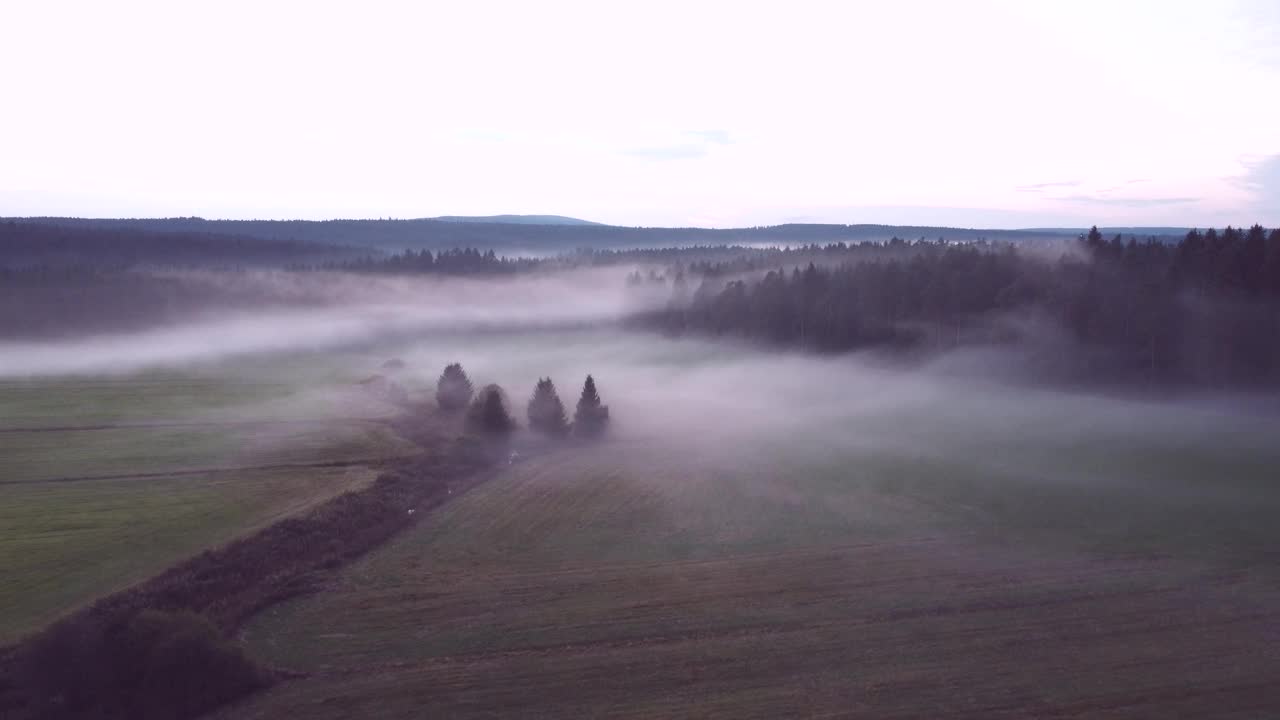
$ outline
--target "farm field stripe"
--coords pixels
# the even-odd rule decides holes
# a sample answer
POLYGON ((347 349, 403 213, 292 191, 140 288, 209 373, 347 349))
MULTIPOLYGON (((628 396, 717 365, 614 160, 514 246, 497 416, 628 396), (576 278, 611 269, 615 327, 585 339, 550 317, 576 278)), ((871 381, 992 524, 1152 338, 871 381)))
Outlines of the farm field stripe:
POLYGON ((63 477, 0 481, 0 485, 28 485, 120 480, 165 478, 237 472, 313 468, 336 468, 373 465, 385 461, 389 458, 368 458, 363 459, 301 463, 288 463, 261 465, 213 467, 156 472, 63 477))
POLYGON ((79 425, 45 426, 24 426, 0 427, 0 434, 19 433, 71 432, 81 432, 115 430, 214 427, 260 427, 302 425, 340 425, 350 423, 389 424, 389 420, 378 418, 352 417, 343 418, 268 420, 221 421, 217 420, 201 421, 165 421, 79 425))

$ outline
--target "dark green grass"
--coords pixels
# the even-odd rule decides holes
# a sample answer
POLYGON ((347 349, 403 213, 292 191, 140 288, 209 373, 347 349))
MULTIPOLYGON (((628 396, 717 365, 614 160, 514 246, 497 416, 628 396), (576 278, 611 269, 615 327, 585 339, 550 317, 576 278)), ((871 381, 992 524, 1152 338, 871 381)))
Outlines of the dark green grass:
POLYGON ((0 642, 12 641, 97 596, 104 595, 159 572, 176 561, 370 481, 376 473, 366 468, 304 468, 272 471, 247 471, 181 477, 19 485, 0 488, 0 566, 5 580, 0 585, 0 642))
POLYGON ((351 379, 360 373, 329 357, 287 357, 196 368, 186 372, 155 372, 116 377, 0 381, 0 614, 0 644, 7 643, 100 596, 137 582, 180 560, 373 479, 380 463, 418 451, 383 422, 400 410, 358 389, 351 379))

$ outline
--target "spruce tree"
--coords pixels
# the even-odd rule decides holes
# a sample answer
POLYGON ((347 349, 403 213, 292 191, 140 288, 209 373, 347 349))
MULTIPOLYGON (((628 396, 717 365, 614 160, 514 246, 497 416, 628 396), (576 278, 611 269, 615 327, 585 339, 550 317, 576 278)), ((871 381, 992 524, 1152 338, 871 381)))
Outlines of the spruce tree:
POLYGON ((534 393, 528 404, 527 412, 530 429, 534 430, 553 437, 562 437, 568 433, 569 428, 564 407, 550 378, 538 379, 534 393))
POLYGON ((576 408, 573 428, 575 435, 585 438, 595 438, 603 434, 608 424, 609 418, 608 406, 602 405, 593 377, 588 375, 584 384, 582 393, 576 408))
POLYGON ((499 386, 492 384, 482 389, 467 411, 466 426, 469 431, 494 436, 506 436, 515 430, 516 424, 509 414, 506 405, 505 394, 499 386))
POLYGON ((467 406, 474 392, 472 384, 459 362, 447 365, 438 381, 436 398, 438 406, 444 410, 458 410, 467 406))

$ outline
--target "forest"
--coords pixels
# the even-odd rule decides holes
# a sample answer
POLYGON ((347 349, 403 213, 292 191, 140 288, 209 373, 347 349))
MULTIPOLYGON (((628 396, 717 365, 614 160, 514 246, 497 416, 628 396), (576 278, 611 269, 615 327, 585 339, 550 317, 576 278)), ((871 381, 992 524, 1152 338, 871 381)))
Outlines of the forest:
MULTIPOLYGON (((737 637, 772 646, 777 627, 799 627, 795 648, 825 647, 818 670, 862 668, 867 627, 945 639, 934 623, 971 615, 996 647, 982 662, 1005 662, 1011 630, 1033 620, 1057 632, 1059 619, 1042 606, 1027 566, 983 568, 991 549, 957 540, 978 531, 1055 551, 1106 542, 1126 553, 1203 551, 1206 562, 1264 563, 1274 545, 1274 501, 1260 491, 1275 466, 1275 422, 1252 404, 1222 392, 1280 386, 1280 232, 1258 226, 1189 232, 1177 239, 1091 232, 1039 241, 919 239, 581 249, 538 258, 467 246, 388 252, 195 232, 0 223, 0 386, 6 421, 6 571, 18 578, 6 602, 14 645, 0 649, 0 716, 187 718, 242 698, 272 718, 299 693, 327 698, 335 656, 364 669, 427 658, 532 650, 575 661, 584 638, 630 654, 673 650, 672 631, 692 644, 653 666, 680 667, 737 637), (936 537, 959 554, 953 567, 910 549, 936 537), (847 566, 867 548, 889 548, 886 563, 852 575, 847 566), (46 579, 60 572, 83 585, 63 598, 46 579), (415 588, 407 593, 366 582, 374 575, 415 588), (470 632, 496 616, 512 632, 470 632), (920 615, 902 611, 899 597, 924 604, 920 615), (955 588, 940 595, 932 578, 954 578, 955 588), (949 604, 961 594, 974 612, 949 604)), ((490 698, 492 670, 478 668, 453 692, 433 678, 353 693, 369 704, 419 691, 446 709, 459 696, 490 698)), ((720 682, 734 684, 761 658, 776 664, 760 680, 787 684, 796 649, 773 653, 737 647, 720 682)), ((935 666, 934 649, 881 637, 872 645, 887 658, 915 651, 917 667, 935 666)), ((1093 582, 1089 566, 1065 570, 1048 592, 1064 598, 1093 582)), ((1091 618, 1168 617, 1166 610, 1082 609, 1068 602, 1065 612, 1091 618)), ((562 683, 540 670, 518 695, 523 704, 562 683)), ((1223 679, 1253 645, 1224 643, 1223 679)), ((1139 661, 1107 647, 1100 675, 1139 661)), ((1186 640, 1157 622, 1150 642, 1186 640)), ((942 650, 968 659, 971 647, 939 640, 942 650)), ((630 678, 631 654, 608 671, 630 678)))
POLYGON ((1019 344, 1035 356, 1037 371, 1058 379, 1102 383, 1142 381, 1218 386, 1272 385, 1280 382, 1280 230, 1250 229, 1192 230, 1178 244, 1104 238, 1096 227, 1074 248, 1052 261, 1014 245, 986 246, 926 242, 902 244, 897 257, 848 260, 866 249, 835 249, 828 262, 766 270, 735 260, 675 269, 671 305, 646 317, 645 323, 671 333, 695 332, 739 336, 772 344, 833 352, 875 347, 938 351, 971 344, 1019 344), (687 278, 706 277, 694 292, 687 278))
MULTIPOLYGON (((1260 227, 1193 230, 1177 239, 1115 235, 1108 240, 1095 226, 1087 235, 1036 242, 919 240, 812 243, 781 247, 730 245, 582 249, 542 258, 502 255, 491 248, 412 249, 391 253, 303 242, 210 234, 184 229, 149 231, 9 222, 0 224, 0 331, 7 338, 50 338, 151 327, 210 312, 272 307, 306 307, 333 302, 320 275, 407 277, 490 277, 567 272, 588 268, 630 268, 626 286, 670 295, 663 307, 636 307, 623 322, 668 333, 732 336, 775 346, 830 353, 872 348, 925 357, 958 348, 1001 346, 1022 353, 1020 369, 1035 379, 1073 383, 1242 387, 1280 384, 1280 231, 1260 227), (238 275, 258 269, 284 274, 237 282, 238 275)), ((459 227, 485 227, 488 223, 454 223, 459 227)))
POLYGON ((893 236, 964 241, 1036 241, 1075 236, 1075 230, 998 230, 912 226, 817 224, 795 224, 722 229, 700 228, 629 227, 602 225, 533 224, 512 222, 462 222, 440 218, 405 219, 265 220, 208 220, 200 218, 106 219, 42 217, 3 219, 17 222, 103 230, 184 233, 214 233, 270 240, 297 241, 398 252, 409 248, 434 250, 461 247, 494 248, 500 252, 547 255, 573 252, 581 248, 612 249, 705 245, 782 245, 847 242, 884 242, 893 236))
POLYGON ((61 224, 9 219, 0 221, 0 270, 45 267, 89 266, 119 268, 140 266, 161 267, 225 267, 238 268, 333 260, 357 256, 355 249, 293 240, 263 238, 206 229, 141 229, 125 225, 61 224))

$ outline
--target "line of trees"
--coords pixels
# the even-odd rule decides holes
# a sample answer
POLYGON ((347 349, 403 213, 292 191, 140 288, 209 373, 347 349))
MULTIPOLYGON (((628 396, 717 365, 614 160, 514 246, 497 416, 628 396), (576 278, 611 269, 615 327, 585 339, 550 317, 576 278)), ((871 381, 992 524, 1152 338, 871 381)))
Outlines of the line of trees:
POLYGON ((742 336, 781 345, 835 351, 869 347, 944 348, 975 342, 1017 343, 1044 350, 1060 371, 1085 374, 1084 380, 1127 381, 1135 378, 1216 386, 1280 384, 1280 231, 1255 227, 1190 232, 1178 243, 1104 237, 1096 228, 1056 259, 1013 245, 912 243, 909 256, 844 261, 736 275, 723 265, 712 265, 696 292, 674 287, 670 307, 643 317, 641 323, 669 331, 742 336))
POLYGON ((319 268, 324 270, 369 273, 410 274, 478 275, 495 275, 515 273, 531 269, 539 265, 541 261, 533 258, 512 258, 498 256, 493 249, 483 251, 470 247, 439 250, 435 252, 425 249, 416 251, 411 249, 387 256, 366 256, 352 260, 324 264, 319 268))
POLYGON ((524 248, 551 255, 581 249, 737 245, 749 246, 847 242, 883 241, 894 235, 913 238, 945 236, 949 239, 969 241, 985 238, 996 240, 1035 240, 1071 234, 1067 231, 992 230, 919 226, 816 224, 794 224, 721 229, 699 228, 627 227, 600 225, 518 224, 499 222, 457 222, 435 219, 341 219, 321 221, 289 220, 208 220, 196 217, 141 219, 45 218, 11 218, 18 224, 36 222, 64 227, 159 232, 214 233, 335 245, 380 248, 436 248, 463 247, 524 248))
MULTIPOLYGON (((550 438, 560 439, 571 435, 584 439, 593 439, 602 436, 608 427, 610 418, 608 406, 603 404, 593 377, 587 375, 571 424, 568 419, 564 405, 551 378, 540 378, 527 405, 528 429, 550 438)), ((445 411, 455 412, 466 408, 465 427, 473 433, 495 437, 507 437, 519 427, 510 412, 510 402, 504 390, 496 384, 487 385, 477 394, 469 377, 459 363, 451 363, 445 367, 437 383, 436 401, 439 408, 445 411)))
POLYGON ((109 268, 146 267, 278 267, 294 263, 327 262, 351 258, 361 251, 352 248, 290 240, 260 238, 210 230, 147 230, 130 227, 71 226, 61 224, 8 220, 0 222, 0 267, 15 269, 37 267, 50 268, 71 266, 109 268))

